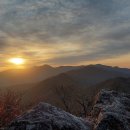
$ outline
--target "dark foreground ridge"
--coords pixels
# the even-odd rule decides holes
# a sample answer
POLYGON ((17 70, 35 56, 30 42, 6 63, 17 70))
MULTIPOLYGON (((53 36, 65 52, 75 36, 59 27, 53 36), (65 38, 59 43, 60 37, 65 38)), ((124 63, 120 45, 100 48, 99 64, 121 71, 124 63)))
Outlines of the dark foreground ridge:
POLYGON ((95 104, 92 113, 91 117, 88 119, 92 121, 90 123, 87 118, 86 116, 86 119, 82 119, 78 117, 72 115, 64 111, 46 103, 41 103, 37 106, 31 110, 19 117, 14 120, 7 129, 8 130, 93 130, 130 130, 130 95, 122 94, 118 93, 114 91, 110 91, 102 90, 97 96, 95 100, 95 104), (90 125, 93 124, 95 125, 90 125))

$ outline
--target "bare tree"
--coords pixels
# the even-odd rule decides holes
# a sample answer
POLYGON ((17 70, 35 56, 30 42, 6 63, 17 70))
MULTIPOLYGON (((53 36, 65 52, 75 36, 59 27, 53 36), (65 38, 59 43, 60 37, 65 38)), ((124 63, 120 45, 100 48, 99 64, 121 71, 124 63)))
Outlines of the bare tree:
POLYGON ((5 126, 9 123, 17 116, 21 113, 20 102, 21 104, 21 96, 17 94, 16 93, 9 90, 9 91, 2 93, 1 92, 0 99, 0 127, 1 127, 5 126))
POLYGON ((69 87, 66 88, 62 85, 55 88, 55 90, 56 95, 57 95, 63 104, 65 108, 65 109, 67 112, 71 112, 71 106, 70 108, 71 102, 71 97, 72 99, 71 90, 73 88, 69 87))
POLYGON ((79 115, 86 117, 86 115, 89 115, 91 110, 92 105, 92 101, 86 96, 88 95, 80 94, 82 95, 77 95, 76 102, 80 105, 82 110, 80 112, 81 114, 79 115))
POLYGON ((82 110, 81 114, 82 113, 83 116, 84 114, 86 116, 87 115, 87 111, 88 99, 82 96, 77 96, 76 102, 81 106, 82 110))
POLYGON ((91 98, 89 97, 88 99, 88 95, 84 92, 86 91, 73 89, 75 87, 69 86, 65 86, 61 85, 56 87, 55 87, 54 91, 58 97, 59 99, 62 103, 66 111, 71 113, 74 114, 82 116, 90 115, 91 113, 93 103, 91 98))

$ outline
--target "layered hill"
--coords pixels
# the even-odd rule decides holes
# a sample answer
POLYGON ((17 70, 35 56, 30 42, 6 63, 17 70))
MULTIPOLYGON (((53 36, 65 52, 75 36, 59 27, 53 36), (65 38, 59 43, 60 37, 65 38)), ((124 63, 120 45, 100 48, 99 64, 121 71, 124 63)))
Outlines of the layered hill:
POLYGON ((66 66, 54 67, 47 65, 42 65, 44 66, 35 67, 24 69, 7 70, 7 71, 0 72, 0 87, 10 86, 14 85, 23 84, 34 83, 39 82, 43 80, 52 76, 54 76, 61 73, 75 69, 80 68, 80 67, 76 66, 78 67, 70 66, 66 66))
POLYGON ((119 78, 110 79, 98 84, 92 87, 94 88, 96 92, 100 91, 101 89, 114 90, 120 92, 129 93, 130 95, 130 78, 129 78, 117 77, 119 78))
MULTIPOLYGON (((66 72, 47 79, 40 82, 35 85, 29 89, 25 92, 25 98, 27 102, 27 99, 35 99, 40 97, 40 99, 42 99, 45 101, 56 104, 55 103, 58 99, 59 101, 56 91, 58 88, 61 93, 64 93, 64 91, 71 96, 81 94, 85 94, 85 93, 90 97, 92 96, 94 91, 97 92, 97 90, 99 90, 103 88, 110 88, 107 86, 112 86, 109 82, 113 82, 113 78, 123 77, 125 79, 126 77, 126 80, 123 80, 119 81, 119 84, 121 84, 123 89, 124 84, 127 84, 126 81, 129 76, 130 78, 130 71, 128 70, 123 69, 115 67, 114 68, 112 67, 100 65, 91 65, 83 67, 82 68, 66 72), (95 89, 95 88, 96 84, 97 86, 98 89, 95 89), (111 78, 112 80, 112 81, 110 80, 111 78), (101 86, 100 84, 101 82, 101 86)), ((115 89, 120 85, 115 86, 115 83, 113 83, 113 89, 114 87, 115 89)), ((128 87, 130 83, 128 81, 127 89, 124 87, 125 90, 129 89, 129 87, 128 87)))
POLYGON ((121 68, 115 67, 106 66, 102 65, 89 65, 83 68, 80 68, 80 69, 67 72, 66 74, 74 79, 80 83, 80 85, 85 86, 89 86, 94 85, 103 81, 105 81, 105 80, 114 78, 119 77, 130 77, 130 70, 128 69, 121 68))

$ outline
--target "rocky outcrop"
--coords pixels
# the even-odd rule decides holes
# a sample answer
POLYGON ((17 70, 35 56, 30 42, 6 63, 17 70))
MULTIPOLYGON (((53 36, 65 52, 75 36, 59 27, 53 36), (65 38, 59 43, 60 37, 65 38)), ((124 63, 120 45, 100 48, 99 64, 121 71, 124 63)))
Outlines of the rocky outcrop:
POLYGON ((114 91, 107 91, 103 90, 98 94, 96 104, 94 107, 93 113, 92 114, 95 121, 95 129, 98 130, 130 130, 130 95, 123 94, 120 94, 114 91))
POLYGON ((109 91, 104 90, 100 91, 96 98, 94 107, 92 113, 92 115, 88 118, 84 119, 84 120, 78 117, 72 115, 64 111, 46 103, 41 103, 37 106, 31 110, 15 119, 10 125, 7 130, 92 130, 92 126, 94 126, 93 129, 96 130, 130 130, 130 95, 129 95, 118 93, 114 91, 109 91))
POLYGON ((90 124, 85 121, 82 119, 74 116, 66 112, 51 105, 46 103, 40 103, 39 105, 34 108, 16 119, 12 122, 8 128, 8 130, 90 130, 90 124))

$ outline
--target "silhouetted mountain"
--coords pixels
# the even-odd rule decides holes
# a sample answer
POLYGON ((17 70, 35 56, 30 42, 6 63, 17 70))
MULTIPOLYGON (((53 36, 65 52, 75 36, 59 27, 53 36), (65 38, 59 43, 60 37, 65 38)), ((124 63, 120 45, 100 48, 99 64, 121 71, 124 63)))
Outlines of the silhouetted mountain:
POLYGON ((100 91, 102 89, 114 90, 120 92, 130 93, 130 78, 126 78, 120 77, 118 78, 110 79, 98 84, 92 87, 97 91, 100 91))
POLYGON ((9 86, 15 85, 19 84, 32 83, 38 82, 55 75, 68 71, 79 68, 81 68, 77 66, 77 67, 70 66, 54 67, 48 65, 44 65, 42 66, 29 68, 27 69, 21 69, 9 70, 1 72, 0 73, 0 87, 9 86))
MULTIPOLYGON (((124 69, 115 68, 111 67, 95 65, 90 65, 88 66, 82 67, 82 68, 66 72, 53 77, 47 79, 38 83, 31 88, 26 91, 25 93, 26 101, 28 100, 26 99, 39 98, 46 100, 44 101, 51 103, 56 102, 58 97, 56 97, 56 95, 55 90, 61 87, 62 85, 64 88, 64 89, 68 90, 68 93, 76 95, 77 94, 81 93, 86 93, 86 95, 91 96, 92 96, 95 86, 95 85, 105 81, 109 79, 111 79, 119 77, 123 77, 125 78, 130 77, 130 73, 123 73, 125 72, 124 69)), ((100 85, 101 89, 103 86, 104 85, 100 85)))
POLYGON ((116 66, 114 67, 103 65, 99 64, 95 65, 98 67, 109 71, 113 71, 125 74, 130 75, 130 69, 126 68, 120 68, 116 66))
POLYGON ((50 78, 49 78, 43 81, 36 84, 31 87, 25 91, 24 100, 28 105, 29 102, 33 102, 31 100, 32 98, 36 100, 37 101, 44 99, 44 101, 48 102, 53 104, 54 102, 54 105, 59 102, 58 96, 56 92, 56 89, 58 89, 63 86, 66 92, 67 90, 67 93, 72 93, 72 90, 70 89, 73 89, 73 93, 76 93, 78 88, 81 89, 77 86, 79 86, 78 83, 66 74, 64 73, 61 74, 50 78))
POLYGON ((108 66, 100 65, 89 65, 83 68, 81 68, 77 70, 73 70, 66 73, 67 74, 74 79, 80 83, 80 85, 85 86, 89 86, 94 85, 101 82, 106 80, 109 79, 117 77, 130 77, 130 71, 129 69, 127 70, 123 68, 112 67, 108 66))

